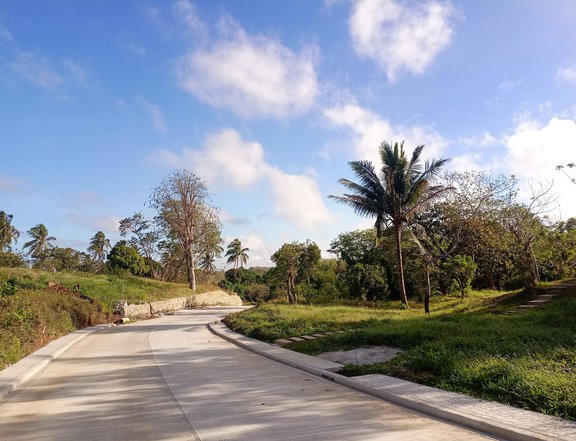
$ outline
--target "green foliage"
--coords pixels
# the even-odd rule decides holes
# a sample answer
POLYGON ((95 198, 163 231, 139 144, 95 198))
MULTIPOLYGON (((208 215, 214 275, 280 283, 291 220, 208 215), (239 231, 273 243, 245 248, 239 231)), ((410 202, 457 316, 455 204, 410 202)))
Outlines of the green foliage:
POLYGON ((11 296, 15 295, 18 289, 18 282, 16 278, 12 277, 11 277, 6 280, 2 282, 0 282, 0 296, 11 296))
POLYGON ((107 267, 108 267, 110 271, 127 270, 131 275, 141 276, 147 274, 148 270, 146 263, 143 257, 139 254, 137 249, 131 246, 127 245, 126 241, 119 241, 114 246, 108 255, 107 267))
POLYGON ((298 242, 286 243, 270 257, 276 266, 271 274, 285 281, 287 299, 289 303, 297 303, 298 299, 296 287, 296 280, 305 280, 309 285, 315 269, 320 260, 321 253, 317 244, 308 240, 303 243, 298 242))
POLYGON ((6 267, 10 268, 25 267, 26 263, 24 259, 21 254, 18 254, 10 252, 0 252, 0 267, 6 267))
POLYGON ((477 266, 470 256, 455 255, 446 259, 442 266, 443 271, 446 277, 456 283, 462 298, 464 297, 466 290, 470 288, 471 283, 477 268, 477 266))
POLYGON ((17 240, 21 233, 13 226, 11 224, 13 217, 14 216, 3 211, 0 211, 0 252, 5 252, 10 253, 12 250, 12 245, 16 243, 17 240))
POLYGON ((344 372, 352 375, 377 373, 394 376, 417 382, 566 418, 576 419, 576 323, 573 319, 576 313, 576 297, 561 299, 535 311, 516 316, 504 316, 491 313, 492 304, 503 296, 496 292, 472 292, 463 300, 449 296, 436 298, 429 316, 418 310, 402 310, 398 302, 385 302, 377 308, 332 306, 323 307, 309 306, 267 305, 231 316, 227 323, 235 330, 267 341, 299 335, 341 330, 347 331, 324 338, 292 345, 291 349, 311 354, 337 350, 347 350, 363 346, 385 345, 401 348, 405 351, 391 361, 367 366, 348 366, 344 372))

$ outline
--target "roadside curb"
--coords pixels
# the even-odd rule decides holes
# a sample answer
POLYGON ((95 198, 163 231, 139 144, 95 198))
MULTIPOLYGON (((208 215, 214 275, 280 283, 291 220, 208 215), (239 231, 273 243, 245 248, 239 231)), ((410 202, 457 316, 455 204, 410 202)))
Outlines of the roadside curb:
POLYGON ((8 367, 0 371, 0 401, 4 401, 11 393, 29 381, 42 370, 52 361, 59 357, 62 353, 87 336, 102 329, 109 327, 109 325, 99 325, 78 330, 57 339, 8 367))
POLYGON ((260 355, 330 381, 442 420, 470 428, 494 436, 514 441, 576 441, 576 422, 516 408, 499 403, 486 401, 430 387, 383 375, 369 375, 351 378, 317 367, 305 358, 295 357, 288 355, 292 351, 246 337, 229 329, 221 321, 208 324, 210 331, 226 340, 260 355))

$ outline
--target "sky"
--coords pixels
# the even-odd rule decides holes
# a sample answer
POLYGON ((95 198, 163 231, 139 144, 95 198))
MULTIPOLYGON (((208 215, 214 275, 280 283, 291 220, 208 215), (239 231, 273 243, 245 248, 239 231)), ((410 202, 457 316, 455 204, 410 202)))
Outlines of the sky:
POLYGON ((576 215, 575 185, 555 167, 576 162, 576 8, 574 0, 431 1, 409 0, 84 0, 0 0, 0 209, 14 216, 12 223, 21 233, 16 249, 28 240, 26 230, 43 222, 59 246, 86 251, 90 238, 100 230, 114 243, 119 240, 118 221, 140 210, 150 217, 153 213, 146 204, 153 188, 176 169, 188 168, 206 181, 214 205, 219 207, 225 244, 238 237, 249 250, 249 266, 270 265, 269 257, 285 242, 311 240, 317 242, 325 255, 331 241, 343 232, 370 227, 374 222, 355 216, 351 209, 327 198, 344 192, 338 178, 354 178, 347 162, 366 158, 379 165, 378 145, 404 141, 408 155, 416 145, 425 144, 423 158, 449 158, 448 171, 484 170, 496 175, 514 175, 519 179, 520 197, 528 200, 532 186, 552 184, 558 205, 550 215, 562 220, 576 215))

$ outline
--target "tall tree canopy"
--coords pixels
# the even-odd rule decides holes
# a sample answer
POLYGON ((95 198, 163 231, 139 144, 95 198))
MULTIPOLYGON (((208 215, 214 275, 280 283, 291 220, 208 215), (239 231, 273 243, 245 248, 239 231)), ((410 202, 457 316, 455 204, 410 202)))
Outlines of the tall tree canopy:
POLYGON ((17 240, 21 233, 13 226, 11 224, 13 217, 14 216, 3 211, 0 211, 0 251, 11 252, 12 248, 12 244, 16 244, 17 240))
POLYGON ((158 213, 156 219, 165 231, 166 236, 176 238, 181 245, 185 256, 189 285, 191 289, 196 290, 196 277, 195 272, 196 260, 205 250, 205 238, 211 235, 220 234, 221 226, 216 208, 211 205, 207 187, 203 180, 188 170, 177 170, 162 181, 160 185, 153 190, 149 203, 158 213))
POLYGON ((404 144, 396 143, 392 146, 384 141, 379 148, 382 166, 378 174, 371 161, 362 160, 348 163, 360 182, 357 183, 344 178, 339 180, 351 193, 340 196, 328 196, 337 201, 351 206, 358 215, 376 218, 375 225, 378 238, 382 237, 384 231, 390 224, 394 229, 396 244, 396 253, 400 295, 402 303, 408 308, 408 303, 404 278, 404 267, 402 257, 402 236, 403 228, 413 216, 426 207, 435 199, 448 189, 442 185, 431 185, 448 159, 426 161, 423 167, 420 158, 424 145, 417 146, 409 160, 404 151, 404 144))
POLYGON ((44 253, 48 250, 54 246, 51 242, 57 239, 49 235, 48 231, 44 224, 40 223, 28 230, 27 233, 32 239, 23 245, 23 249, 28 249, 28 255, 36 259, 41 259, 44 253))
POLYGON ((283 244, 281 248, 274 253, 271 257, 276 266, 275 271, 285 280, 286 284, 287 299, 289 303, 296 303, 298 301, 295 282, 297 278, 305 279, 309 278, 313 270, 320 260, 321 255, 320 250, 317 244, 308 240, 304 243, 296 242, 283 244))
POLYGON ((153 223, 149 220, 145 218, 140 211, 129 217, 125 218, 120 221, 119 230, 122 237, 129 237, 128 244, 138 250, 144 257, 151 271, 152 278, 157 279, 157 270, 154 258, 158 248, 159 232, 153 228, 153 223))

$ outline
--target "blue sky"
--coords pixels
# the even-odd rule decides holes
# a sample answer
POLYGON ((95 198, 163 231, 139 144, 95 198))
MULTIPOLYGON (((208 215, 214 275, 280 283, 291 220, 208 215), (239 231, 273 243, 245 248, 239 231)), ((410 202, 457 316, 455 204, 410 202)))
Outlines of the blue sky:
POLYGON ((362 159, 377 161, 377 146, 383 141, 403 141, 410 148, 425 143, 425 157, 449 157, 451 170, 483 170, 519 177, 522 197, 529 197, 531 184, 553 181, 559 207, 550 215, 564 219, 576 215, 575 186, 554 167, 576 161, 576 10, 573 0, 433 1, 370 0, 208 1, 17 0, 0 4, 0 209, 14 215, 13 225, 23 232, 18 245, 26 242, 26 229, 43 222, 60 245, 85 250, 95 232, 102 229, 113 242, 118 241, 117 221, 143 209, 151 190, 175 168, 189 168, 207 181, 216 206, 220 207, 226 243, 237 236, 251 251, 250 265, 267 265, 271 254, 284 242, 312 239, 324 250, 339 233, 369 226, 372 222, 356 217, 347 207, 335 204, 326 195, 343 193, 337 179, 351 176, 347 161, 362 159))

